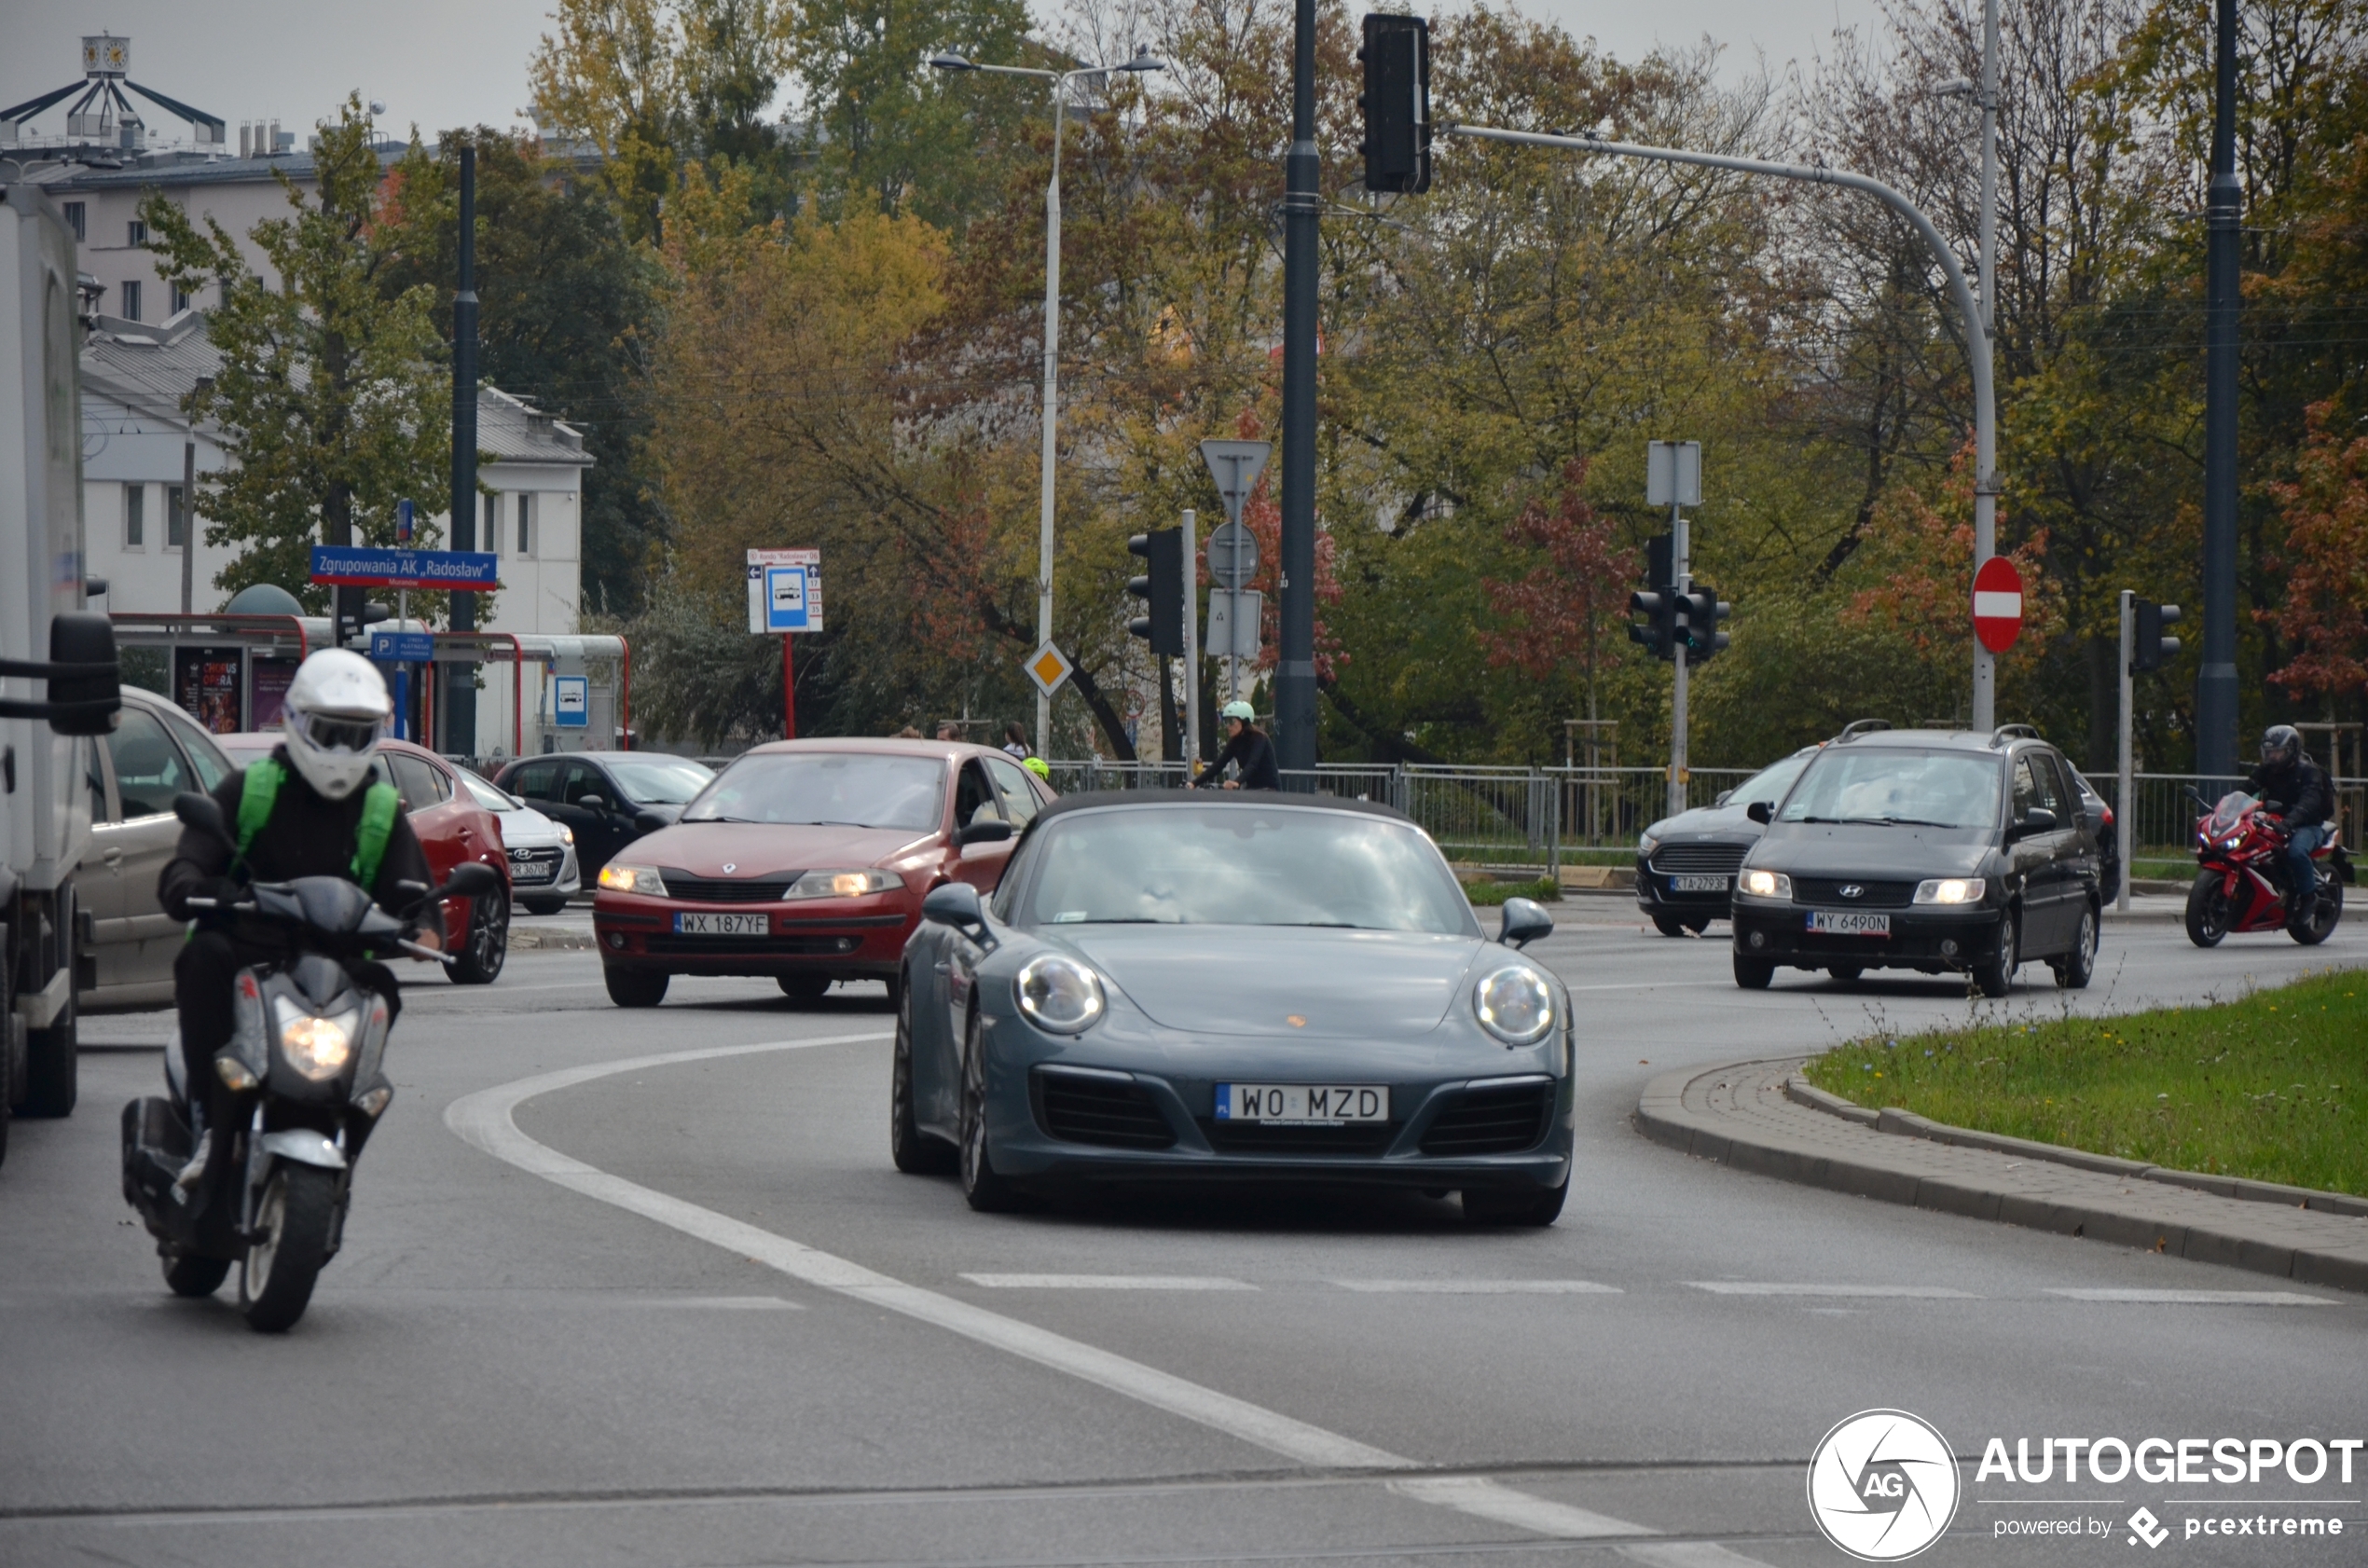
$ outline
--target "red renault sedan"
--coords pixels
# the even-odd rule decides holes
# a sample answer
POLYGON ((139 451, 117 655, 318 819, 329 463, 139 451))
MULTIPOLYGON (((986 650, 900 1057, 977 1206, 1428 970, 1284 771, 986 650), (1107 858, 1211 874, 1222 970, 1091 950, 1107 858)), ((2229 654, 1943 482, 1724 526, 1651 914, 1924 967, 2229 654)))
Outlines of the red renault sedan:
POLYGON ((835 739, 771 743, 731 762, 684 809, 679 821, 629 844, 600 872, 593 914, 609 995, 620 1007, 655 1007, 674 974, 770 976, 794 1001, 817 1000, 835 980, 879 979, 894 989, 902 950, 930 887, 956 879, 992 890, 1020 832, 1053 794, 1005 753, 979 746, 905 740, 835 739))

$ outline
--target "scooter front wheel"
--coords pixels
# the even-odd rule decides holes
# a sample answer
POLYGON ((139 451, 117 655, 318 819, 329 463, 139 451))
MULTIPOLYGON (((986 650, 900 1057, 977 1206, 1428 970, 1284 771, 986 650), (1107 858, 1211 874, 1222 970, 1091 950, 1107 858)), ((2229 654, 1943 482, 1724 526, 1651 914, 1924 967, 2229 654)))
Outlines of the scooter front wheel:
POLYGON ((2199 873, 2190 889, 2185 911, 2186 930, 2193 944, 2206 948, 2217 946, 2228 934, 2231 922, 2230 901, 2225 894, 2223 873, 2207 870, 2199 873))
POLYGON ((251 1244, 241 1269, 241 1307, 250 1327, 259 1332, 283 1332, 302 1316, 327 1256, 337 1201, 336 1174, 311 1165, 285 1163, 269 1176, 255 1217, 256 1239, 251 1244))

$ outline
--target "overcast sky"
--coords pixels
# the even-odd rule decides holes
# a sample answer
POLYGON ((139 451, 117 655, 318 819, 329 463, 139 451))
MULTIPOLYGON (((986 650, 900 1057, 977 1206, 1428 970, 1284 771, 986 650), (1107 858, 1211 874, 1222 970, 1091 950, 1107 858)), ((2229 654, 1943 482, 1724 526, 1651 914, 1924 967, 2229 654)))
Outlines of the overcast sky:
MULTIPOLYGON (((278 118, 300 136, 350 89, 387 103, 386 123, 398 131, 416 120, 426 131, 465 123, 513 124, 526 104, 525 64, 547 22, 547 0, 221 0, 208 7, 154 0, 1 0, 0 105, 20 103, 80 77, 80 35, 105 31, 131 38, 131 79, 228 120, 234 147, 240 120, 278 118)), ((1819 50, 1837 24, 1869 27, 1877 18, 1871 0, 1524 0, 1520 8, 1593 37, 1618 58, 1640 57, 1658 41, 1688 44, 1705 34, 1728 46, 1728 67, 1749 67, 1755 45, 1776 68, 1819 50)), ((63 131, 63 103, 33 122, 42 133, 63 131)), ((150 122, 167 135, 186 135, 186 126, 155 114, 150 122)))

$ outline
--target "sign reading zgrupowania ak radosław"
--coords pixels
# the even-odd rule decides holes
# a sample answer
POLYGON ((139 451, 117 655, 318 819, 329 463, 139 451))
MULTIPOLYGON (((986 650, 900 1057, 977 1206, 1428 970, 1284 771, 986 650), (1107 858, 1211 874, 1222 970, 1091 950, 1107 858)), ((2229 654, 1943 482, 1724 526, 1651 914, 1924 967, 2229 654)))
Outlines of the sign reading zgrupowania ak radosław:
POLYGON ((311 548, 310 580, 315 584, 349 586, 484 591, 499 588, 499 556, 486 552, 432 551, 392 548, 316 545, 311 548))
MULTIPOLYGON (((2361 1561, 2359 1504, 2365 1437, 2314 1436, 2103 1436, 1988 1437, 1973 1468, 1973 1498, 1962 1496, 1959 1461, 1939 1430, 1916 1414, 1872 1409, 1839 1421, 1816 1446, 1806 1480, 1811 1518, 1831 1544, 1860 1561, 1894 1562, 1918 1555, 1947 1534, 1967 1502, 1984 1515, 1962 1522, 1957 1536, 2040 1541, 2068 1550, 2061 1562, 2124 1561, 2167 1547, 2205 1553, 2197 1561, 2266 1561, 2334 1566, 2361 1561), (2229 1557, 2250 1545, 2257 1554, 2229 1557)), ((2294 1305, 2321 1300, 2294 1294, 2294 1305)))

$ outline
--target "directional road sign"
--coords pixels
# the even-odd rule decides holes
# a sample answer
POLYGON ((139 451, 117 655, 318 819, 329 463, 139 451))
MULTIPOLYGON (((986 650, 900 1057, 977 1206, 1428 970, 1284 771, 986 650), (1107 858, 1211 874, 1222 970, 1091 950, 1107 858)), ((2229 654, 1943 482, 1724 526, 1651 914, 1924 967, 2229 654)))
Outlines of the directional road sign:
POLYGON ((1212 439, 1200 442, 1200 451, 1208 466, 1226 509, 1229 523, 1238 525, 1243 508, 1272 452, 1271 442, 1212 439))
POLYGON ((747 567, 749 629, 751 633, 778 635, 823 630, 822 587, 819 550, 809 549, 750 549, 746 552, 747 567))
POLYGON ((2022 625, 2024 584, 2011 558, 1998 555, 1982 563, 1975 575, 1972 610, 1975 633, 1982 646, 1994 654, 2010 650, 2017 639, 2022 625))
POLYGON ((1218 587, 1235 589, 1246 587, 1258 571, 1259 554, 1256 538, 1246 526, 1237 521, 1230 521, 1212 531, 1206 547, 1205 557, 1213 583, 1218 587))
POLYGON ((1047 642, 1037 650, 1024 664, 1024 669, 1048 697, 1068 678, 1074 667, 1054 643, 1047 642))

